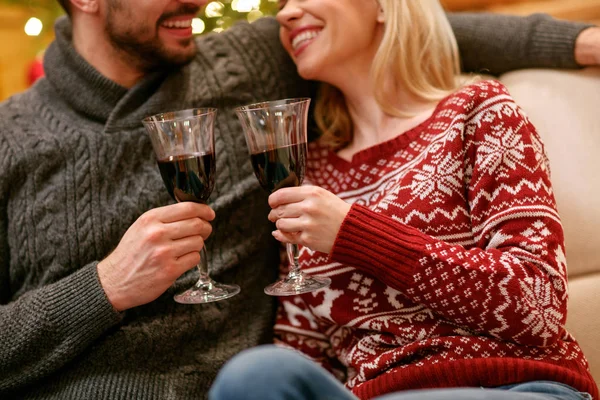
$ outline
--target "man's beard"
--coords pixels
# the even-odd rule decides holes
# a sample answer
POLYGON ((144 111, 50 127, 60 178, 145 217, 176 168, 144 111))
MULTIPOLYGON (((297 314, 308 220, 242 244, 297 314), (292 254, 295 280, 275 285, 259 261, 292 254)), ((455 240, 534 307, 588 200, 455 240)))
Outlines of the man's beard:
MULTIPOLYGON (((145 41, 136 40, 134 36, 126 33, 108 32, 110 40, 115 48, 128 55, 139 69, 149 72, 163 67, 180 66, 191 62, 195 55, 195 52, 174 52, 170 51, 163 46, 158 39, 145 41)), ((193 39, 187 39, 186 41, 193 41, 193 39)))
MULTIPOLYGON (((192 43, 193 47, 189 47, 191 42, 193 42, 193 38, 181 39, 182 48, 185 48, 189 50, 172 51, 168 49, 163 45, 158 37, 158 27, 162 21, 172 16, 198 11, 195 7, 184 6, 175 13, 170 13, 161 17, 157 24, 157 30, 154 37, 150 39, 139 39, 139 37, 146 37, 150 32, 151 27, 144 27, 133 30, 130 28, 123 29, 124 24, 115 23, 115 19, 112 14, 122 9, 121 0, 114 0, 110 2, 109 11, 107 19, 106 33, 114 48, 124 55, 141 70, 149 72, 168 67, 175 67, 184 65, 192 61, 196 53, 195 45, 192 43)), ((122 11, 121 21, 124 13, 122 11)))

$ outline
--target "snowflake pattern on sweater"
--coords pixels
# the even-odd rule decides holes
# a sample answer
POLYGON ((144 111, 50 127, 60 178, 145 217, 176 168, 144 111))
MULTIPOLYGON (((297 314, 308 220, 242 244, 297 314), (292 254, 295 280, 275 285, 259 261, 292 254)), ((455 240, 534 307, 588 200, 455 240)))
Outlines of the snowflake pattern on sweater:
POLYGON ((441 101, 429 119, 391 140, 356 153, 351 161, 344 160, 318 142, 309 145, 305 183, 324 187, 353 206, 343 223, 330 256, 302 247, 299 260, 304 271, 333 278, 331 287, 301 296, 281 297, 276 330, 278 343, 298 349, 337 375, 362 399, 391 392, 422 387, 493 386, 538 379, 559 381, 595 395, 598 391, 589 373, 587 362, 575 340, 565 330, 567 295, 566 265, 562 228, 556 208, 542 142, 531 123, 498 81, 484 81, 465 87, 441 101))

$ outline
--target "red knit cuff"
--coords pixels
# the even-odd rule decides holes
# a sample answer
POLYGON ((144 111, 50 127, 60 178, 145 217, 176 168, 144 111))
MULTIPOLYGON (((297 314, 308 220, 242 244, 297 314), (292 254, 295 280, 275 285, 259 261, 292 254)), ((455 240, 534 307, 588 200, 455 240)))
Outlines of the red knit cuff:
POLYGON ((435 239, 422 233, 418 230, 361 206, 353 205, 342 224, 330 255, 332 261, 355 267, 376 277, 392 287, 400 290, 411 286, 413 282, 413 272, 419 265, 419 258, 425 251, 425 245, 435 243, 435 239))

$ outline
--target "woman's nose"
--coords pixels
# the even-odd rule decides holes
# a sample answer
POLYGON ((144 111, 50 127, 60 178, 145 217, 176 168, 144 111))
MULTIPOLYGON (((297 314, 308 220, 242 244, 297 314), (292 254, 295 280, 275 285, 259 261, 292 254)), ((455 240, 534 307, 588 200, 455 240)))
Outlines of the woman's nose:
POLYGON ((302 8, 299 6, 295 0, 288 0, 285 4, 283 8, 278 12, 276 18, 281 25, 286 25, 293 21, 298 19, 302 16, 303 12, 302 8))

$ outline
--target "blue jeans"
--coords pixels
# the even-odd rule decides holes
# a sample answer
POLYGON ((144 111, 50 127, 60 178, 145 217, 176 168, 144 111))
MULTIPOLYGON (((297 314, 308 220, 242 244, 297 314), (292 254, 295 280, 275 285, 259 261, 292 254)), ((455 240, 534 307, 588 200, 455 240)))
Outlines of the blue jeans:
MULTIPOLYGON (((209 393, 209 400, 358 400, 355 396, 329 373, 318 365, 294 351, 279 348, 269 345, 244 351, 230 360, 219 373, 209 393)), ((497 400, 589 400, 592 396, 577 391, 569 386, 559 383, 547 381, 535 381, 495 388, 460 388, 404 391, 388 394, 377 398, 377 400, 497 400)))

